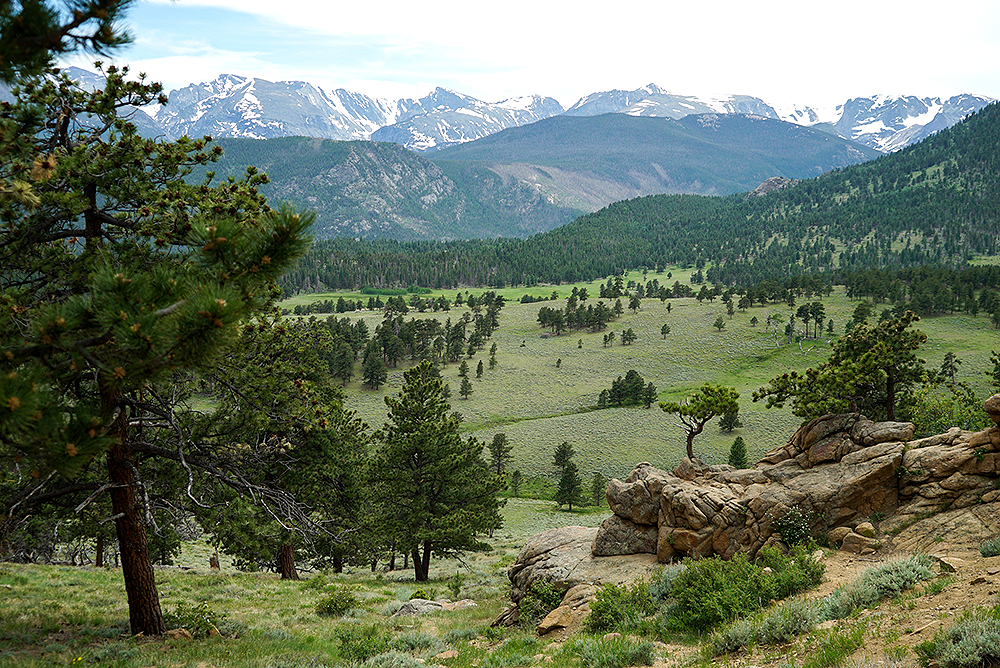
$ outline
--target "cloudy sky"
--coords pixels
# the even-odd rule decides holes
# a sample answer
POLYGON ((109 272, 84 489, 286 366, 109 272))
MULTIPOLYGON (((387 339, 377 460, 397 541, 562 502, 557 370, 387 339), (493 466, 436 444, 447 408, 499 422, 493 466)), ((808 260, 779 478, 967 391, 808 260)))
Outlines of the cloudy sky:
POLYGON ((995 0, 892 0, 753 0, 639 0, 593 3, 552 0, 507 0, 492 3, 449 0, 390 0, 348 3, 336 0, 139 0, 126 21, 136 41, 115 58, 173 89, 228 73, 274 80, 307 80, 327 90, 339 88, 386 97, 420 97, 439 85, 492 102, 533 93, 554 97, 566 107, 592 91, 636 88, 653 82, 673 93, 692 95, 749 94, 776 105, 802 104, 829 108, 850 98, 878 93, 945 96, 967 91, 1000 99, 1000 3, 995 0))

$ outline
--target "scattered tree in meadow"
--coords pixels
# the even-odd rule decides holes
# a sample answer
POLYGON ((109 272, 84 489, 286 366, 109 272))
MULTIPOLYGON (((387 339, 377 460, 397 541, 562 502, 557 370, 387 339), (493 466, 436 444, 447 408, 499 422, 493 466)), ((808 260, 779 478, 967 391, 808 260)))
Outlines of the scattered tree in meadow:
POLYGON ((385 400, 389 410, 388 421, 375 435, 376 447, 372 457, 370 482, 382 532, 400 548, 411 554, 417 582, 427 582, 431 555, 448 556, 471 550, 489 549, 477 537, 502 526, 497 493, 503 486, 502 479, 493 473, 482 458, 482 445, 474 439, 464 440, 458 433, 461 418, 452 412, 444 397, 442 379, 431 372, 431 364, 425 361, 404 372, 402 392, 385 400))
POLYGON ((621 345, 631 345, 638 337, 633 328, 627 328, 622 332, 621 341, 621 345))
POLYGON ((479 360, 477 365, 476 372, 476 379, 482 378, 484 371, 484 366, 482 360, 479 360))
POLYGON ((940 367, 940 373, 942 377, 947 378, 950 383, 955 383, 955 376, 962 361, 956 357, 954 353, 948 352, 945 356, 940 367))
POLYGON ((459 393, 462 399, 467 399, 470 397, 474 390, 473 386, 468 376, 462 376, 462 379, 460 385, 459 393))
POLYGON ((388 371, 382 358, 374 346, 367 346, 362 364, 362 381, 372 389, 377 390, 381 385, 385 383, 388 377, 388 371))
POLYGON ((598 472, 594 472, 591 483, 591 497, 592 505, 599 506, 604 499, 607 486, 607 480, 598 472))
POLYGON ((583 483, 578 468, 575 463, 568 460, 566 464, 563 468, 555 495, 555 500, 560 506, 567 505, 569 510, 572 511, 574 503, 578 505, 581 503, 583 494, 583 483))
POLYGON ((744 427, 743 423, 739 420, 738 412, 733 413, 726 413, 720 417, 719 425, 721 430, 730 434, 734 429, 744 427))
POLYGON ((523 475, 519 469, 517 469, 511 474, 510 483, 512 493, 515 498, 519 498, 519 494, 521 486, 523 483, 523 475))
POLYGON ((728 464, 738 469, 744 469, 749 466, 748 455, 746 444, 741 436, 737 436, 730 449, 728 460, 728 464))
POLYGON ((660 331, 661 333, 662 338, 665 340, 667 336, 670 332, 671 328, 669 324, 663 324, 660 331))
POLYGON ((490 464, 491 470, 494 470, 498 476, 503 475, 507 465, 512 459, 511 453, 513 446, 511 445, 507 436, 504 432, 497 432, 488 447, 490 455, 490 464))
POLYGON ((553 466, 561 472, 571 460, 575 454, 575 450, 571 446, 568 441, 564 441, 557 446, 553 455, 553 466))
POLYGON ((721 332, 725 327, 726 323, 724 318, 720 314, 716 319, 712 325, 717 328, 717 330, 721 332))
POLYGON ((700 390, 682 402, 660 402, 660 407, 664 412, 676 414, 686 434, 686 451, 688 459, 694 459, 693 446, 694 437, 703 432, 706 423, 716 416, 738 412, 738 402, 739 394, 732 388, 718 385, 704 384, 700 390))

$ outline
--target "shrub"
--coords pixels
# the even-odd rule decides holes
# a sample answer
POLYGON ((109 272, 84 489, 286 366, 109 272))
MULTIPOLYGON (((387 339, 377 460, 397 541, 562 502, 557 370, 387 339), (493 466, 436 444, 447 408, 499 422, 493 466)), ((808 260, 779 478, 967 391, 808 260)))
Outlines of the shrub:
POLYGON ((213 628, 217 629, 225 620, 226 614, 213 612, 204 601, 194 605, 183 602, 178 603, 173 613, 165 615, 164 622, 168 628, 184 628, 197 638, 207 637, 213 628))
POLYGON ((339 643, 340 658, 347 661, 360 662, 384 653, 389 650, 390 636, 385 629, 377 625, 344 624, 334 629, 334 636, 339 643))
POLYGON ((816 586, 822 582, 825 566, 814 557, 810 543, 799 543, 792 548, 788 557, 774 547, 765 547, 759 551, 756 560, 757 565, 772 568, 772 594, 775 599, 783 599, 816 586))
POLYGON ((622 633, 644 632, 648 626, 645 619, 657 611, 650 594, 650 587, 648 583, 635 583, 631 589, 610 582, 600 588, 591 604, 591 612, 584 621, 585 628, 592 632, 609 632, 614 631, 622 633))
POLYGON ((457 571, 454 576, 447 581, 447 585, 453 599, 458 600, 466 577, 457 571))
POLYGON ((654 661, 654 647, 652 642, 639 642, 623 637, 605 639, 587 638, 573 641, 566 646, 567 651, 580 656, 582 664, 588 668, 625 668, 629 666, 652 665, 654 661))
POLYGON ((749 562, 746 554, 740 553, 727 562, 716 557, 703 559, 684 559, 686 569, 675 578, 671 593, 677 603, 665 611, 667 628, 676 631, 702 631, 740 616, 750 614, 768 603, 773 598, 771 580, 761 568, 749 562))
POLYGON ((652 578, 649 585, 649 593, 653 603, 658 605, 670 601, 672 598, 671 591, 674 581, 677 577, 686 567, 682 564, 668 564, 659 570, 652 578))
POLYGON ((929 569, 930 559, 925 555, 914 555, 901 559, 896 559, 866 570, 857 581, 839 587, 822 602, 821 617, 826 620, 841 619, 848 617, 855 609, 871 607, 878 604, 882 599, 896 596, 905 589, 911 587, 918 581, 933 578, 933 572, 929 569))
POLYGON ((421 588, 418 588, 411 593, 408 600, 420 599, 425 600, 433 600, 434 594, 436 592, 432 591, 428 592, 421 588))
POLYGON ((316 608, 317 615, 325 616, 338 617, 343 615, 349 610, 358 606, 359 600, 353 591, 347 587, 340 586, 333 589, 317 603, 316 608))
POLYGON ((939 631, 932 640, 917 646, 915 650, 925 666, 933 662, 944 668, 968 668, 995 665, 1000 661, 1000 607, 987 611, 980 609, 966 613, 951 627, 946 631, 939 631))
POLYGON ((557 589, 548 581, 536 580, 529 585, 524 596, 519 603, 519 622, 525 625, 535 625, 540 621, 550 612, 560 605, 565 592, 557 589))
POLYGON ((710 644, 713 656, 729 653, 753 644, 772 645, 786 643, 797 636, 810 630, 818 620, 818 608, 812 601, 799 599, 784 602, 750 618, 738 620, 713 634, 710 640, 710 644))
POLYGON ((417 659, 407 654, 395 651, 385 653, 376 655, 369 658, 359 665, 363 668, 424 668, 425 664, 417 659))
POLYGON ((1000 536, 983 542, 979 547, 980 552, 983 557, 991 557, 1000 555, 1000 536))
POLYGON ((479 633, 475 629, 469 628, 463 628, 461 629, 451 629, 446 632, 443 637, 443 642, 447 644, 455 644, 461 642, 470 641, 478 637, 479 633))
POLYGON ((783 542, 790 546, 794 546, 803 543, 811 538, 813 514, 806 511, 797 506, 793 506, 780 517, 773 519, 771 525, 774 530, 781 535, 783 542))
POLYGON ((425 632, 419 631, 412 631, 402 634, 391 641, 390 646, 393 649, 404 652, 410 652, 429 649, 435 645, 437 641, 435 637, 425 632))
POLYGON ((522 666, 530 666, 533 662, 533 656, 537 651, 538 640, 534 637, 525 637, 521 636, 509 639, 481 663, 482 668, 512 668, 522 666))

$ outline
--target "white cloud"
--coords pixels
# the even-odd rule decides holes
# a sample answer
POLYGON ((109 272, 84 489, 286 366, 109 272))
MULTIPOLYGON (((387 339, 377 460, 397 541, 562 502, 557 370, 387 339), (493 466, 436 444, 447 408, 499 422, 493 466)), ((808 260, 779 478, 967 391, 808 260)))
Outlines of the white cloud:
POLYGON ((514 0, 486 7, 453 0, 389 0, 373 4, 285 0, 281 3, 245 0, 151 0, 160 17, 176 15, 178 21, 200 9, 222 8, 266 28, 253 38, 270 43, 219 46, 218 39, 227 32, 218 25, 204 26, 201 50, 163 41, 160 54, 147 55, 154 37, 143 33, 168 29, 168 25, 135 26, 144 53, 139 61, 190 81, 229 71, 276 79, 305 79, 327 88, 371 85, 383 90, 356 89, 371 94, 407 90, 412 98, 439 84, 490 100, 534 93, 553 96, 568 105, 589 92, 612 88, 636 88, 651 82, 680 94, 753 94, 773 103, 836 104, 850 97, 890 90, 921 95, 973 92, 1000 97, 1000 4, 992 0, 953 0, 946 6, 925 0, 904 3, 876 0, 803 3, 799 0, 720 0, 708 3, 644 0, 600 6, 549 0, 514 0))

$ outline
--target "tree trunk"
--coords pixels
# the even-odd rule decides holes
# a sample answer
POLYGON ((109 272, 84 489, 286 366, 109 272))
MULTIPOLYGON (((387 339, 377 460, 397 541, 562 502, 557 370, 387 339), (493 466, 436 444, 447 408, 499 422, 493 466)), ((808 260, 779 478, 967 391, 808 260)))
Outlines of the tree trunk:
POLYGON ((412 552, 412 558, 415 575, 415 581, 420 582, 426 582, 428 578, 427 570, 423 568, 423 561, 422 561, 419 547, 415 547, 412 552))
POLYGON ((111 427, 111 433, 118 437, 106 456, 110 481, 113 485, 110 492, 128 604, 131 633, 149 636, 161 635, 166 631, 149 551, 148 539, 142 516, 142 505, 139 498, 137 468, 128 443, 128 427, 126 411, 120 404, 120 393, 102 387, 102 400, 106 411, 111 414, 117 406, 120 410, 111 427))
POLYGON ((339 555, 332 556, 332 563, 334 572, 339 574, 343 572, 343 557, 339 555))
POLYGON ((278 563, 281 580, 300 580, 295 566, 294 551, 294 544, 290 541, 282 544, 279 552, 278 563))
POLYGON ((95 553, 95 568, 102 568, 104 564, 104 538, 103 533, 98 533, 96 538, 95 553))

